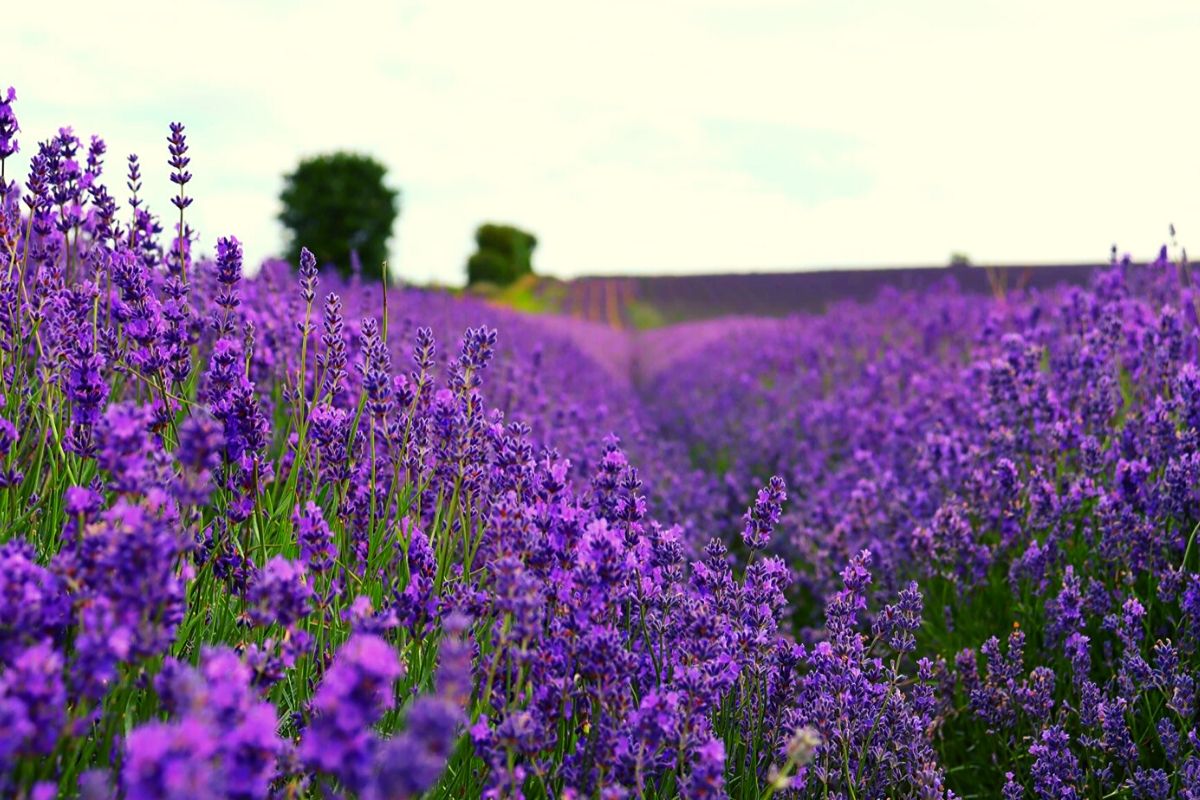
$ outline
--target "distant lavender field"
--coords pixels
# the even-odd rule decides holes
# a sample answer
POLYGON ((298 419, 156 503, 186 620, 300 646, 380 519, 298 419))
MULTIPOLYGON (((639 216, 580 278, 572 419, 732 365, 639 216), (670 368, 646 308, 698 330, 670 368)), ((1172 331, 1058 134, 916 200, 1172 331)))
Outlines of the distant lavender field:
POLYGON ((834 270, 670 276, 610 277, 584 277, 569 281, 564 313, 583 319, 627 327, 637 321, 630 319, 629 306, 637 303, 654 311, 658 323, 674 323, 728 316, 785 316, 798 313, 823 313, 831 304, 844 300, 871 301, 884 289, 927 290, 951 283, 963 292, 1002 296, 1014 290, 1048 288, 1062 284, 1087 285, 1097 271, 1109 267, 1108 263, 1053 265, 1007 265, 984 268, 965 266, 834 270))

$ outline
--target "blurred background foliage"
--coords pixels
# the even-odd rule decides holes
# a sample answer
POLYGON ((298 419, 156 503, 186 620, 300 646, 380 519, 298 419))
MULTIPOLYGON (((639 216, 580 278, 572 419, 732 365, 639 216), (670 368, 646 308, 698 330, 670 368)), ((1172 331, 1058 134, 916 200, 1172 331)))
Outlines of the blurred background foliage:
POLYGON ((537 245, 536 236, 511 225, 486 223, 478 228, 475 236, 477 251, 468 258, 467 267, 468 285, 474 285, 484 282, 507 287, 523 276, 532 274, 532 254, 537 245))
POLYGON ((319 264, 333 264, 344 276, 353 272, 355 255, 367 274, 381 276, 393 227, 400 210, 400 191, 385 185, 387 169, 373 157, 349 152, 336 152, 303 159, 294 171, 284 177, 284 186, 280 196, 283 207, 278 219, 289 231, 288 248, 284 256, 294 265, 298 264, 301 246, 309 248, 317 258, 319 264))

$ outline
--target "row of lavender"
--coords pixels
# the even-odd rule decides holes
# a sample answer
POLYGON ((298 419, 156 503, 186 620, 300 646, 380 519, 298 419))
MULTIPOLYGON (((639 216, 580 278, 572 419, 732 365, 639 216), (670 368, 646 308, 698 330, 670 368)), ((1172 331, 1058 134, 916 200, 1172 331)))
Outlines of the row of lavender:
MULTIPOLYGON (((0 793, 21 797, 153 798, 492 796, 766 796, 788 786, 833 786, 867 796, 904 783, 940 797, 942 777, 926 734, 935 707, 931 675, 912 682, 865 645, 865 561, 857 560, 832 603, 827 643, 808 650, 779 633, 791 574, 780 558, 759 555, 735 564, 719 541, 701 544, 722 492, 641 425, 630 385, 545 326, 445 298, 328 281, 306 255, 297 277, 278 264, 244 280, 238 240, 218 239, 213 261, 193 257, 196 240, 187 226, 189 159, 184 128, 173 124, 168 148, 176 194, 170 236, 141 200, 138 160, 127 164, 128 202, 119 204, 104 182, 104 142, 81 143, 67 128, 38 145, 23 183, 3 172, 18 132, 11 91, 0 102, 0 338, 3 542, 0 546, 0 793), (876 723, 871 736, 820 728, 846 675, 848 658, 876 723), (469 327, 458 350, 443 354, 428 323, 450 328, 492 317, 508 331, 502 353, 494 329, 469 327), (608 429, 623 432, 648 471, 655 513, 682 526, 651 521, 643 482, 608 429)), ((920 596, 908 588, 876 633, 901 655, 918 620, 920 596)), ((760 550, 779 514, 784 490, 773 483, 745 517, 745 540, 760 550)))
POLYGON ((128 162, 129 203, 118 205, 103 184, 103 143, 82 144, 67 130, 39 145, 23 184, 1 176, 17 134, 11 94, 0 105, 0 416, 0 542, 0 794, 39 797, 474 797, 952 797, 1199 797, 1194 674, 1200 602, 1195 536, 1199 398, 1192 294, 1181 271, 1163 258, 1146 274, 1115 270, 1093 289, 991 301, 944 290, 836 308, 827 318, 709 323, 632 340, 563 321, 535 321, 439 295, 393 291, 274 264, 244 280, 237 240, 219 240, 214 261, 193 257, 185 132, 173 125, 169 146, 177 193, 169 236, 138 198, 137 160, 128 162), (436 345, 466 328, 460 348, 436 345))
MULTIPOLYGON (((929 734, 953 787, 982 797, 1200 798, 1200 742, 1195 679, 1200 669, 1200 494, 1200 372, 1197 368, 1197 295, 1184 259, 1172 262, 1165 248, 1148 268, 1118 263, 1088 290, 1073 288, 1011 296, 1005 301, 968 297, 951 290, 887 294, 870 305, 842 304, 820 318, 708 323, 656 333, 645 351, 665 353, 709 327, 728 334, 681 361, 663 361, 646 384, 651 413, 666 432, 691 444, 695 459, 742 490, 769 475, 783 475, 793 494, 773 546, 798 573, 786 590, 797 632, 818 622, 823 600, 841 584, 840 566, 862 549, 870 550, 884 596, 915 578, 929 606, 913 646, 922 668, 938 678, 938 705, 929 734)), ((857 706, 870 692, 853 692, 818 727, 826 736, 872 719, 857 706)))

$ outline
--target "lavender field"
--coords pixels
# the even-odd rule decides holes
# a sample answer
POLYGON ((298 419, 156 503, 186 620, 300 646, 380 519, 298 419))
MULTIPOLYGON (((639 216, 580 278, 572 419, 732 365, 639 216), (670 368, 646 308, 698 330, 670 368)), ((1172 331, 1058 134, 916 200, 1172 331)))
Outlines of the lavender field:
POLYGON ((19 129, 14 92, 1 95, 0 273, 0 796, 23 798, 744 798, 1200 799, 1200 545, 1200 380, 1196 291, 1184 258, 1165 247, 1145 265, 1119 260, 1080 286, 1013 287, 1002 295, 961 291, 950 281, 831 304, 822 314, 720 318, 640 331, 559 316, 530 317, 470 299, 321 272, 307 250, 296 265, 270 260, 250 277, 235 231, 191 231, 188 131, 173 123, 164 152, 177 192, 172 208, 150 209, 141 198, 140 160, 110 156, 100 139, 19 129), (32 161, 28 174, 12 174, 18 141, 32 161))

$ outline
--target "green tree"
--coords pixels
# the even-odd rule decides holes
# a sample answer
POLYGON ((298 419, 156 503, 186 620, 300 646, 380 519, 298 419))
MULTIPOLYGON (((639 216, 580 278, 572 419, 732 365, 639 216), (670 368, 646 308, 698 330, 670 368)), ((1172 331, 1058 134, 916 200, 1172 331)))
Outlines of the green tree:
POLYGON ((478 228, 475 236, 477 250, 467 261, 468 284, 487 282, 503 285, 508 285, 523 275, 532 273, 532 255, 538 241, 535 236, 514 226, 486 223, 478 228))
POLYGON ((290 232, 287 257, 293 265, 298 264, 300 247, 307 247, 314 253, 319 264, 331 263, 345 275, 351 272, 351 253, 357 252, 367 275, 382 275, 382 263, 387 259, 387 244, 400 208, 400 192, 385 185, 386 168, 370 156, 344 152, 337 152, 304 159, 285 179, 280 197, 283 207, 278 219, 290 232))

